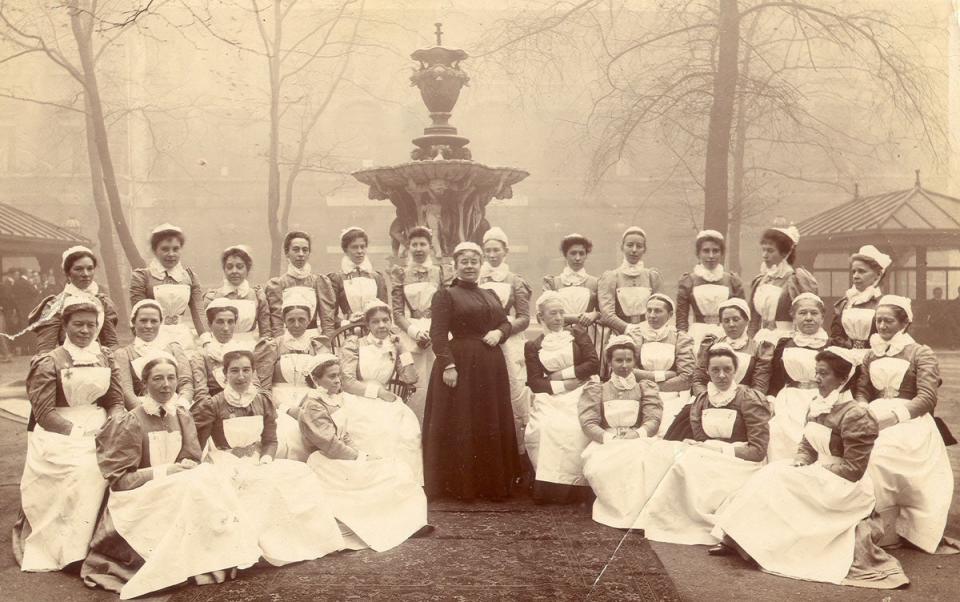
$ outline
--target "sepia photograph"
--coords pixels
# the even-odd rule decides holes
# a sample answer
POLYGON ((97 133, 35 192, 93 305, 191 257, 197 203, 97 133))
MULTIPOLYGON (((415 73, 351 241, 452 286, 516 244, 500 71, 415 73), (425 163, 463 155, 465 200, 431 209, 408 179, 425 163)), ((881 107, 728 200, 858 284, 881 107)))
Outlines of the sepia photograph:
POLYGON ((223 602, 332 601, 950 602, 960 599, 960 154, 960 0, 0 0, 0 599, 31 602, 223 602))

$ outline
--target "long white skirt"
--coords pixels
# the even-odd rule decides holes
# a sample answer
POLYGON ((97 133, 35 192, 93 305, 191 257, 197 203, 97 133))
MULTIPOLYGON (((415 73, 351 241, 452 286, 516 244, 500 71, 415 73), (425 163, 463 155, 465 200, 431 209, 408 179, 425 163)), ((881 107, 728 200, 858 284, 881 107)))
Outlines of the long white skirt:
MULTIPOLYGON (((22 571, 55 571, 86 557, 107 485, 101 474, 97 460, 94 437, 71 437, 47 431, 37 424, 34 431, 27 434, 27 452, 20 485, 22 510, 29 524, 30 532, 23 543, 23 558, 21 567, 22 571)), ((98 406, 89 405, 57 409, 76 426, 87 429, 100 427, 105 419, 105 411, 98 406)))
POLYGON ((662 438, 673 423, 676 417, 685 406, 692 402, 692 398, 689 390, 677 392, 660 392, 659 395, 663 405, 662 419, 658 428, 657 436, 662 438))
POLYGON ((516 435, 520 454, 525 453, 524 436, 525 427, 529 419, 532 392, 526 385, 526 373, 524 349, 526 339, 524 333, 520 333, 510 336, 501 346, 507 371, 510 387, 511 404, 514 417, 516 435))
POLYGON ((767 457, 770 462, 795 458, 802 436, 810 403, 817 393, 817 389, 802 389, 794 387, 783 387, 772 402, 773 414, 769 422, 769 439, 767 457))
POLYGON ((816 464, 795 468, 788 460, 764 466, 730 499, 717 514, 715 536, 721 531, 730 537, 766 571, 793 578, 839 584, 845 579, 854 560, 855 534, 858 523, 871 514, 875 501, 870 480, 866 475, 858 482, 851 482, 816 464))
POLYGON ((696 446, 687 446, 664 477, 632 526, 638 529, 644 529, 646 538, 655 541, 688 545, 703 544, 707 545, 719 543, 720 539, 711 533, 716 523, 716 514, 725 500, 740 489, 761 467, 760 463, 750 462, 712 450, 696 446))
POLYGON ((328 495, 331 508, 335 517, 342 522, 373 550, 382 552, 399 545, 427 523, 427 501, 421 485, 414 478, 407 465, 392 458, 365 461, 329 459, 320 452, 313 452, 307 460, 307 465, 315 471, 328 495))
POLYGON ((584 475, 596 495, 592 515, 594 521, 615 528, 631 528, 646 503, 674 462, 677 454, 683 451, 684 443, 648 438, 614 440, 603 444, 591 441, 582 454, 584 475))
POLYGON ((544 482, 572 485, 587 485, 583 472, 583 464, 582 453, 590 441, 583 432, 579 421, 578 406, 583 387, 556 395, 540 393, 534 395, 532 411, 524 433, 524 441, 527 454, 536 471, 536 480, 544 482))
POLYGON ((304 444, 298 421, 286 412, 292 408, 298 408, 305 396, 309 391, 309 387, 300 387, 285 383, 276 383, 272 390, 273 401, 277 411, 277 427, 278 447, 276 455, 276 459, 289 459, 304 463, 309 455, 309 451, 304 444))
POLYGON ((391 402, 343 393, 343 410, 347 418, 348 430, 351 438, 357 448, 367 453, 385 458, 394 458, 406 464, 419 485, 423 485, 423 472, 422 439, 419 421, 413 411, 401 401, 391 402))
MULTIPOLYGON (((878 514, 898 506, 899 511, 896 523, 897 533, 924 551, 934 553, 942 540, 952 499, 954 479, 947 451, 932 415, 926 414, 906 422, 897 424, 881 431, 874 445, 868 466, 868 472, 875 486, 876 503, 878 514)), ((895 399, 879 399, 870 403, 869 408, 876 413, 891 410, 903 401, 895 399)))
POLYGON ((256 563, 261 554, 257 534, 247 519, 239 499, 225 472, 209 464, 202 464, 194 468, 148 482, 141 487, 128 491, 110 492, 108 507, 115 529, 144 560, 144 564, 121 589, 121 599, 128 599, 176 585, 193 576, 236 567, 243 568, 256 563))
MULTIPOLYGON (((434 362, 436 357, 432 347, 422 348, 417 345, 416 341, 404 332, 399 335, 410 350, 414 361, 414 366, 418 375, 418 381, 416 389, 407 402, 408 406, 412 409, 421 425, 424 417, 426 396, 434 362)), ((430 320, 423 320, 428 328, 430 320)))

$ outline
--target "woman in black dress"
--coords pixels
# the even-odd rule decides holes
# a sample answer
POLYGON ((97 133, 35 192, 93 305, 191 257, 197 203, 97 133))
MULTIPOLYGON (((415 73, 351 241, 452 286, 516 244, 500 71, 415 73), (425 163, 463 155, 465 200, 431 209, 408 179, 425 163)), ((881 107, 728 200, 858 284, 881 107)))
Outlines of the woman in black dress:
POLYGON ((500 345, 511 333, 510 324, 496 293, 477 286, 483 252, 476 243, 465 242, 458 245, 453 255, 457 275, 451 286, 437 291, 432 300, 431 341, 436 357, 429 384, 423 428, 424 472, 426 494, 431 498, 452 497, 469 501, 477 497, 497 500, 507 497, 519 468, 508 377, 500 345))

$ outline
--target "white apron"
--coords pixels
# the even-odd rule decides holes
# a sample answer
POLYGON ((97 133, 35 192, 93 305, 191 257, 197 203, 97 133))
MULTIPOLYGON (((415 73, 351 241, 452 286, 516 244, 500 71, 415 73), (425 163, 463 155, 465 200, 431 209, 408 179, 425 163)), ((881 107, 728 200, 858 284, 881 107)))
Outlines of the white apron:
MULTIPOLYGON (((877 512, 882 513, 892 508, 899 508, 896 530, 899 535, 928 553, 934 553, 941 541, 948 517, 953 491, 953 474, 945 446, 931 414, 929 413, 881 430, 871 454, 868 470, 875 487, 877 512)), ((904 375, 910 366, 908 361, 900 358, 882 357, 870 362, 870 377, 872 385, 883 395, 896 395, 904 375)), ((878 415, 904 404, 904 399, 885 396, 870 402, 869 409, 878 415)))
POLYGON ((751 354, 738 351, 734 351, 738 359, 737 366, 734 377, 734 382, 738 384, 743 384, 744 379, 746 376, 753 358, 751 354))
MULTIPOLYGON (((404 295, 409 305, 404 311, 409 315, 409 308, 414 309, 422 314, 430 310, 433 296, 438 288, 435 282, 415 282, 404 285, 404 295)), ((432 347, 422 348, 405 332, 400 335, 406 344, 406 348, 410 349, 414 360, 414 366, 421 380, 428 380, 431 374, 435 356, 432 347)), ((418 387, 407 402, 416 415, 421 425, 424 416, 426 395, 428 388, 425 382, 418 387)), ((410 317, 408 321, 419 330, 430 331, 431 318, 414 318, 410 317)))
MULTIPOLYGON (((519 453, 525 453, 524 438, 525 427, 529 419, 531 393, 526 385, 526 371, 524 349, 526 338, 524 332, 512 334, 500 345, 504 358, 510 386, 511 404, 514 416, 516 439, 518 443, 519 453)), ((489 281, 478 285, 482 288, 494 291, 504 308, 509 304, 513 288, 512 284, 506 281, 502 282, 489 281)))
MULTIPOLYGON (((676 455, 684 447, 682 443, 644 437, 634 439, 616 439, 603 443, 591 441, 582 454, 584 475, 597 497, 593 505, 592 516, 594 521, 611 527, 625 529, 631 527, 643 507, 675 460, 676 455)), ((632 427, 636 423, 641 403, 636 400, 611 400, 604 402, 604 418, 609 426, 608 431, 613 434, 632 427)))
POLYGON ((230 299, 231 303, 238 309, 238 318, 236 322, 234 339, 240 342, 246 342, 254 345, 259 339, 259 332, 258 325, 256 320, 257 304, 256 300, 246 300, 230 299))
POLYGON ((711 546, 720 540, 711 533, 715 526, 716 514, 725 500, 743 486, 761 467, 761 463, 750 462, 713 450, 697 446, 687 446, 666 474, 632 526, 645 531, 645 536, 648 540, 688 545, 702 544, 711 546))
POLYGON ((165 323, 161 325, 160 334, 165 342, 177 342, 185 349, 195 349, 195 329, 191 327, 191 319, 187 317, 186 313, 188 309, 191 293, 191 288, 189 284, 160 284, 153 287, 154 298, 163 309, 165 320, 173 319, 175 323, 169 324, 165 323))
MULTIPOLYGON (((377 298, 377 283, 375 279, 362 276, 351 278, 343 278, 344 293, 351 312, 354 314, 361 312, 367 303, 377 298)), ((344 318, 349 322, 348 316, 344 318)))
POLYGON ((727 300, 731 294, 728 286, 716 284, 701 284, 692 287, 692 294, 697 307, 703 316, 704 322, 689 321, 688 334, 693 338, 694 344, 693 349, 698 349, 704 337, 709 334, 719 338, 723 337, 725 333, 719 323, 718 310, 720 303, 727 300))
POLYGON ((646 303, 652 292, 651 288, 642 286, 619 287, 616 291, 617 299, 621 310, 626 317, 627 322, 635 323, 643 321, 646 311, 646 303))
MULTIPOLYGON (((652 371, 672 369, 675 361, 675 344, 651 341, 640 344, 640 363, 643 369, 652 371)), ((656 435, 662 438, 670 427, 677 415, 691 401, 690 390, 675 392, 668 392, 660 391, 659 394, 663 407, 662 419, 656 435)))
MULTIPOLYGON (((22 571, 55 571, 86 557, 107 484, 101 474, 96 456, 95 437, 71 437, 47 431, 38 424, 27 435, 27 452, 20 486, 22 510, 30 525, 30 534, 24 541, 22 571)), ((58 407, 56 411, 81 429, 101 428, 106 418, 103 408, 91 404, 109 388, 110 369, 103 367, 71 368, 71 384, 64 382, 64 392, 70 407, 58 407)))
POLYGON ((875 503, 870 479, 865 475, 859 482, 850 482, 823 467, 841 461, 830 455, 829 443, 831 428, 815 422, 808 422, 803 433, 818 454, 817 462, 809 466, 795 467, 787 460, 767 465, 748 481, 742 489, 731 497, 718 514, 716 534, 725 533, 747 552, 765 571, 798 579, 841 584, 847 575, 854 559, 855 533, 858 523, 871 514, 875 503))
POLYGON ((754 337, 754 341, 759 345, 764 342, 769 342, 775 345, 782 339, 788 337, 792 331, 793 327, 792 323, 788 321, 775 321, 780 298, 782 293, 782 287, 768 283, 759 285, 753 296, 754 306, 760 317, 762 326, 754 337), (771 323, 776 325, 770 328, 771 323))
MULTIPOLYGON (((209 464, 200 465, 159 479, 153 479, 133 490, 111 492, 107 506, 115 529, 146 562, 121 589, 120 599, 129 599, 179 584, 191 577, 236 567, 244 568, 257 562, 260 554, 256 533, 244 517, 243 509, 226 472, 209 464)), ((151 458, 151 465, 160 464, 151 458)))
POLYGON ((569 316, 577 316, 586 312, 589 306, 592 294, 591 288, 583 286, 575 285, 560 288, 557 292, 563 305, 564 313, 569 316))
POLYGON ((350 436, 356 447, 368 453, 382 457, 395 459, 408 467, 417 484, 423 485, 423 466, 420 424, 412 410, 401 401, 391 402, 343 393, 343 413, 348 420, 350 436))
MULTIPOLYGON (((847 307, 841 314, 841 321, 844 331, 849 338, 853 341, 865 342, 869 340, 874 321, 876 310, 868 308, 847 307)), ((869 350, 869 344, 864 344, 862 348, 853 348, 853 353, 861 362, 864 358, 869 350)))
POLYGON ((803 432, 810 403, 818 392, 815 382, 816 358, 818 350, 801 347, 784 348, 782 359, 785 371, 792 380, 801 383, 801 387, 791 386, 784 386, 773 401, 773 415, 769 422, 769 440, 767 457, 770 462, 786 459, 792 459, 796 454, 803 432))
POLYGON ((280 355, 278 362, 281 375, 284 381, 274 383, 272 390, 274 404, 280 412, 293 407, 298 407, 310 389, 306 382, 306 377, 316 364, 315 356, 304 353, 288 353, 280 355))
POLYGON ((232 465, 237 463, 256 465, 259 461, 259 444, 263 429, 263 415, 254 415, 252 416, 241 416, 229 418, 222 421, 223 433, 230 450, 235 450, 237 454, 230 451, 217 449, 213 442, 213 438, 208 439, 204 459, 216 464, 223 463, 232 465))

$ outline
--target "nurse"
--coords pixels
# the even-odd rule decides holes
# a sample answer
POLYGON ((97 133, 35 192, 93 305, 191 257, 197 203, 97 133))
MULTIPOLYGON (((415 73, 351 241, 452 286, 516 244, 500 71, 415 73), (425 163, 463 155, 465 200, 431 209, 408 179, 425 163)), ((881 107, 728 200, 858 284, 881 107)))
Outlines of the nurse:
POLYGON ((588 382, 583 389, 578 406, 581 429, 590 441, 582 454, 584 475, 596 496, 592 512, 593 520, 610 527, 626 529, 632 526, 641 510, 674 460, 674 451, 680 444, 654 438, 660 423, 662 408, 655 385, 649 380, 637 380, 634 371, 637 353, 632 339, 625 335, 614 335, 610 340, 605 352, 613 373, 606 383, 588 382))
POLYGON ((623 262, 617 269, 604 272, 598 284, 598 299, 601 315, 601 323, 610 328, 617 334, 629 334, 635 336, 641 323, 646 319, 646 301, 652 293, 659 292, 662 287, 662 277, 656 269, 646 267, 642 259, 647 249, 645 230, 633 225, 624 231, 621 240, 621 250, 624 256, 623 262))
POLYGON ((687 333, 693 338, 695 349, 699 347, 701 341, 708 334, 718 338, 724 335, 718 316, 719 305, 728 299, 745 297, 743 283, 736 273, 725 271, 723 263, 725 252, 725 240, 723 234, 715 230, 702 230, 696 237, 695 250, 698 261, 692 272, 683 274, 678 285, 676 323, 677 330, 687 333))
POLYGON ((768 454, 771 461, 792 458, 801 438, 809 405, 816 394, 816 354, 828 345, 828 336, 823 329, 824 307, 820 298, 811 293, 803 293, 794 299, 791 312, 794 322, 794 330, 790 337, 780 340, 773 354, 771 377, 767 399, 772 403, 773 415, 769 425, 770 439, 768 454))
POLYGON ((318 363, 309 377, 314 388, 305 400, 299 413, 299 422, 304 441, 310 454, 306 464, 318 475, 327 494, 335 517, 346 527, 346 546, 355 549, 368 547, 380 553, 395 547, 427 526, 427 502, 423 489, 407 464, 393 458, 382 458, 359 447, 350 434, 350 420, 343 408, 344 401, 341 389, 339 360, 333 355, 325 354, 318 357, 318 363))
POLYGON ((879 424, 880 431, 867 470, 874 483, 877 501, 876 508, 883 520, 884 544, 895 543, 900 536, 927 553, 956 553, 957 544, 943 538, 953 494, 953 474, 945 445, 932 415, 939 399, 937 390, 941 382, 937 357, 928 346, 916 343, 907 330, 913 318, 911 300, 902 296, 886 295, 879 300, 875 318, 877 333, 870 337, 870 350, 864 358, 856 393, 857 402, 865 403, 879 424))
MULTIPOLYGON (((429 378, 435 358, 430 342, 431 306, 433 295, 444 286, 444 276, 441 266, 434 263, 432 256, 433 233, 429 228, 418 226, 409 231, 407 241, 408 257, 406 267, 395 266, 391 274, 392 287, 391 292, 394 322, 402 331, 401 337, 412 354, 416 373, 425 381, 429 378)), ((407 402, 422 424, 427 387, 423 386, 417 388, 407 402)))
POLYGON ((192 270, 183 266, 181 262, 181 252, 186 240, 181 228, 168 223, 153 228, 150 239, 151 250, 154 256, 147 267, 135 269, 131 276, 129 288, 131 306, 146 298, 157 300, 163 309, 164 319, 161 336, 175 341, 188 350, 195 349, 194 335, 206 332, 207 327, 202 315, 203 300, 199 279, 192 270), (193 330, 188 322, 192 321, 193 330), (190 317, 186 317, 189 309, 190 317))
POLYGON ((328 274, 336 302, 336 310, 339 314, 338 327, 360 320, 363 309, 371 300, 378 299, 385 303, 389 302, 385 276, 374 268, 367 254, 369 238, 364 229, 354 226, 342 230, 340 238, 340 245, 343 252, 339 271, 328 274))
POLYGON ((99 468, 110 486, 110 493, 81 572, 85 584, 118 592, 121 599, 130 599, 180 584, 189 579, 201 584, 224 581, 235 576, 237 567, 243 568, 255 564, 260 556, 256 533, 247 519, 227 473, 207 464, 200 464, 201 449, 190 413, 174 401, 178 367, 172 357, 158 356, 147 362, 140 377, 146 384, 147 393, 135 409, 111 419, 97 435, 96 445, 99 468))
POLYGON ((691 392, 696 396, 705 391, 709 382, 706 366, 706 352, 713 344, 720 343, 729 345, 738 356, 738 368, 734 378, 737 384, 743 384, 755 390, 765 397, 768 389, 774 347, 771 343, 761 346, 749 337, 747 330, 750 320, 750 310, 746 301, 739 298, 732 298, 720 303, 718 310, 719 320, 724 332, 722 337, 716 338, 711 335, 706 336, 699 347, 697 365, 691 392))
POLYGON ((163 322, 162 308, 158 302, 152 299, 144 299, 136 304, 131 311, 131 326, 134 333, 134 339, 132 343, 116 351, 114 356, 118 371, 126 409, 132 410, 140 403, 140 399, 145 393, 145 385, 140 377, 143 367, 149 359, 165 353, 175 358, 178 365, 177 403, 189 409, 193 402, 194 392, 191 361, 179 344, 173 341, 165 341, 159 336, 160 328, 163 322))
POLYGON ((56 571, 85 558, 107 484, 98 469, 94 437, 107 418, 124 415, 123 399, 118 372, 111 352, 96 341, 100 316, 98 307, 78 297, 69 297, 60 311, 66 341, 49 352, 35 356, 32 360, 26 384, 31 410, 28 424, 27 451, 20 488, 21 510, 13 530, 13 549, 15 558, 23 571, 56 571))
POLYGON ((212 397, 224 389, 226 381, 223 360, 226 353, 229 349, 253 351, 256 346, 248 340, 237 340, 234 335, 239 312, 233 300, 222 297, 213 300, 207 307, 205 312, 211 331, 200 338, 201 347, 193 356, 193 374, 195 393, 195 401, 199 403, 212 397))
POLYGON ((560 293, 546 290, 537 300, 537 317, 545 332, 525 345, 527 382, 534 394, 530 420, 526 426, 524 444, 537 476, 533 484, 533 498, 536 503, 552 502, 563 503, 585 499, 588 485, 583 475, 581 454, 590 441, 580 427, 578 406, 584 385, 590 380, 598 378, 599 364, 594 343, 582 328, 565 326, 565 305, 560 293))
MULTIPOLYGON (((270 324, 269 337, 280 338, 283 334, 284 324, 282 310, 288 291, 297 293, 298 298, 310 298, 309 306, 311 313, 308 329, 315 330, 328 337, 336 330, 334 313, 336 301, 329 279, 324 275, 313 272, 309 260, 312 250, 312 239, 305 231, 289 231, 284 238, 283 248, 288 263, 286 272, 279 277, 271 278, 263 288, 270 312, 270 324)), ((260 334, 265 337, 268 332, 260 334)))
POLYGON ((687 447, 679 451, 677 459, 661 481, 633 525, 634 529, 643 529, 647 538, 654 541, 690 545, 719 543, 719 538, 711 533, 716 525, 716 515, 725 499, 740 489, 761 467, 766 456, 770 412, 765 401, 756 391, 733 382, 739 359, 730 346, 714 345, 708 352, 708 371, 711 381, 706 392, 698 396, 691 406, 690 421, 694 436, 692 441, 678 444, 687 447))
POLYGON ((204 297, 205 307, 209 306, 212 301, 219 298, 229 299, 238 312, 235 334, 237 339, 254 343, 262 336, 267 336, 271 333, 270 324, 270 310, 263 290, 258 286, 251 286, 248 277, 253 265, 250 249, 244 245, 234 245, 224 250, 221 256, 221 262, 224 278, 221 288, 208 290, 204 297))
POLYGON ((717 531, 725 534, 723 542, 707 551, 713 555, 727 554, 736 549, 758 563, 763 570, 791 578, 873 588, 892 589, 908 583, 899 562, 877 546, 872 538, 871 514, 875 504, 873 485, 865 471, 878 433, 877 423, 866 407, 855 402, 848 386, 860 361, 851 350, 830 346, 816 355, 818 393, 811 404, 801 442, 793 460, 773 463, 764 467, 725 503, 717 518, 717 531))
POLYGON ((835 303, 834 316, 830 329, 832 344, 854 349, 862 361, 869 348, 869 337, 877 331, 874 318, 878 302, 882 295, 879 285, 892 259, 872 245, 866 245, 850 258, 850 273, 853 286, 835 303))
POLYGON ((566 263, 561 273, 555 276, 543 276, 543 291, 557 291, 564 306, 564 320, 567 325, 577 325, 585 329, 594 325, 600 317, 598 297, 598 278, 587 273, 585 269, 586 259, 593 249, 593 244, 589 239, 579 233, 572 233, 562 239, 560 249, 566 263))

